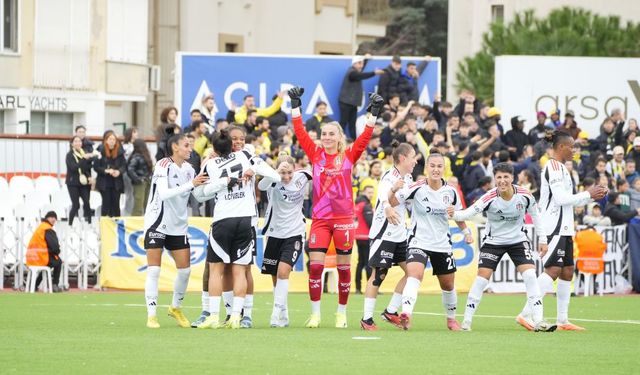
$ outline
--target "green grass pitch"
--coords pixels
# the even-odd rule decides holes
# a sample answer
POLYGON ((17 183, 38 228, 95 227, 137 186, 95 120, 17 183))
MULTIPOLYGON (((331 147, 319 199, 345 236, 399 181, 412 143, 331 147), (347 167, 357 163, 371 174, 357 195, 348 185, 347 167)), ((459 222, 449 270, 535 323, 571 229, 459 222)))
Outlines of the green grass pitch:
MULTIPOLYGON (((256 295, 253 315, 255 328, 246 330, 201 330, 180 328, 165 314, 171 295, 161 293, 159 311, 160 330, 145 328, 146 316, 143 292, 73 292, 61 294, 0 293, 2 327, 0 333, 0 374, 62 373, 96 373, 127 374, 149 373, 292 374, 571 374, 631 374, 640 372, 640 296, 572 298, 570 312, 573 322, 586 327, 587 332, 530 333, 518 326, 513 318, 524 302, 524 295, 485 295, 475 318, 472 332, 450 332, 446 330, 440 295, 420 295, 411 330, 405 332, 382 322, 378 315, 390 298, 389 293, 379 297, 374 318, 381 330, 375 332, 363 332, 359 326, 363 301, 362 296, 352 295, 349 302, 349 329, 333 329, 337 295, 323 295, 322 326, 318 329, 303 328, 310 309, 307 294, 293 294, 288 297, 292 327, 283 329, 268 328, 272 299, 270 294, 256 295)), ((185 312, 189 319, 195 319, 200 311, 200 295, 192 293, 185 300, 185 312)), ((545 299, 545 314, 551 322, 555 317, 555 298, 548 295, 545 299)), ((463 312, 466 294, 459 296, 459 314, 463 312)))

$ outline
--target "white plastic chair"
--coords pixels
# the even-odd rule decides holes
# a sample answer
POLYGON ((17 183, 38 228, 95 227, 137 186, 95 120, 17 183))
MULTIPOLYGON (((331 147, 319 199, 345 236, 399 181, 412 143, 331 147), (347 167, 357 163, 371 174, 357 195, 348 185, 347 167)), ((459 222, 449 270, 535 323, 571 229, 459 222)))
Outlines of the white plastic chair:
POLYGON ((53 289, 52 276, 51 268, 46 266, 28 266, 28 271, 25 292, 34 293, 37 287, 36 283, 37 277, 40 272, 44 272, 44 291, 49 293, 53 293, 53 289))
POLYGON ((40 207, 51 204, 51 198, 49 193, 44 191, 33 190, 25 194, 25 203, 26 203, 40 207))
POLYGON ((93 189, 90 193, 90 205, 92 209, 96 209, 95 208, 102 205, 102 198, 99 192, 97 191, 93 191, 93 189))
POLYGON ((56 192, 52 193, 51 198, 51 204, 55 206, 61 207, 65 207, 68 209, 71 207, 72 203, 68 192, 66 188, 66 186, 63 187, 63 188, 56 192))
POLYGON ((55 192, 60 190, 60 185, 56 177, 48 176, 40 176, 35 179, 35 191, 42 192, 46 194, 52 194, 55 192))
POLYGON ((31 202, 26 202, 15 207, 14 211, 17 218, 23 218, 26 220, 31 220, 35 219, 38 220, 41 218, 40 213, 40 206, 36 204, 32 204, 31 202))
POLYGON ((19 193, 17 194, 25 195, 29 192, 34 190, 35 188, 34 184, 32 179, 26 176, 13 176, 9 182, 9 190, 14 193, 19 193))

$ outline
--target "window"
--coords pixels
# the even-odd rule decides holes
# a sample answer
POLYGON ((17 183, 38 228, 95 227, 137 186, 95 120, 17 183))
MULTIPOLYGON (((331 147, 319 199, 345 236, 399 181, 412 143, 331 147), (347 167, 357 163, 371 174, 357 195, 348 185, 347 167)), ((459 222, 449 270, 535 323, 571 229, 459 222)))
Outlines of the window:
POLYGON ((2 20, 2 26, 0 30, 0 38, 2 42, 0 49, 0 52, 9 52, 18 53, 18 0, 0 0, 0 17, 2 20))
POLYGON ((235 43, 225 43, 225 52, 232 53, 238 52, 237 51, 238 45, 235 43))
POLYGON ((492 22, 496 23, 497 22, 503 22, 504 18, 504 6, 502 5, 493 5, 492 4, 491 9, 492 22))
POLYGON ((64 135, 73 134, 73 113, 59 112, 50 112, 32 111, 29 126, 29 134, 41 134, 64 135))

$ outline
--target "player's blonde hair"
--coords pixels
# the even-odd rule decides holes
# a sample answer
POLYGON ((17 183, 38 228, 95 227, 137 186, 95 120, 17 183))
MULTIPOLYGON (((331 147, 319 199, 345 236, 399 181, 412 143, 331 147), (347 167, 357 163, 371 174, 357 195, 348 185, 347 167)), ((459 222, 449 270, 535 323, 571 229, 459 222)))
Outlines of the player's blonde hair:
POLYGON ((346 149, 346 137, 343 130, 341 125, 337 122, 335 121, 331 121, 322 125, 323 128, 327 126, 335 126, 338 130, 339 135, 340 133, 340 139, 338 142, 337 148, 338 150, 338 154, 343 154, 346 149))
POLYGON ((280 152, 276 161, 276 168, 278 168, 281 164, 285 162, 289 164, 293 167, 295 163, 294 159, 285 151, 280 151, 280 152))

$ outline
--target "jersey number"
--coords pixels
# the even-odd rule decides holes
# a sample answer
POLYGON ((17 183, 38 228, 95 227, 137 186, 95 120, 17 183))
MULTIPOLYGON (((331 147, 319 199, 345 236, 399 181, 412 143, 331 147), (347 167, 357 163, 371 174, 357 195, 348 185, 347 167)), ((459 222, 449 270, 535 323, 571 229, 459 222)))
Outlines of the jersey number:
MULTIPOLYGON (((243 168, 242 164, 235 164, 229 168, 225 168, 222 172, 220 176, 223 177, 232 177, 241 178, 243 175, 243 168), (237 172, 238 173, 237 177, 232 174, 236 173, 237 172)), ((237 186, 242 187, 242 185, 240 182, 237 186)))
POLYGON ((454 268, 455 264, 454 258, 451 256, 450 256, 446 258, 448 266, 447 270, 452 270, 454 268))

